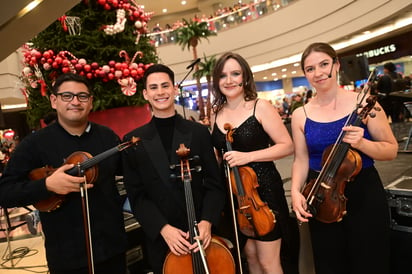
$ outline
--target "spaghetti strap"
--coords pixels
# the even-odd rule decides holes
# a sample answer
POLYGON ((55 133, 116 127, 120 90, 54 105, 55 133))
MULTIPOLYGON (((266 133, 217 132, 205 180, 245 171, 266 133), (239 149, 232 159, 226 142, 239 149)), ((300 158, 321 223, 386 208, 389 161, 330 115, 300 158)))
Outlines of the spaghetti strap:
POLYGON ((255 116, 255 112, 257 103, 259 100, 260 99, 256 99, 253 112, 253 116, 255 116))
POLYGON ((216 112, 214 118, 214 123, 213 128, 217 127, 217 118, 218 112, 216 112))
POLYGON ((305 105, 303 105, 303 109, 305 114, 305 117, 308 118, 305 107, 305 105))

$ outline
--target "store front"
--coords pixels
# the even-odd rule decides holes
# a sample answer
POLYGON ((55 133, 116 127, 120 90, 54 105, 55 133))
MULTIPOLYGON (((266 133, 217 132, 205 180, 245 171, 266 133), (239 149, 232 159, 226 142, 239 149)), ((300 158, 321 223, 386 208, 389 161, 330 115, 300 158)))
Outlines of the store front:
POLYGON ((394 33, 391 37, 369 43, 360 47, 346 51, 339 52, 339 56, 342 58, 350 56, 366 56, 370 69, 376 68, 379 74, 383 74, 383 64, 387 62, 393 62, 397 67, 397 72, 405 76, 410 76, 412 73, 412 49, 411 45, 412 33, 412 28, 401 33, 394 33))

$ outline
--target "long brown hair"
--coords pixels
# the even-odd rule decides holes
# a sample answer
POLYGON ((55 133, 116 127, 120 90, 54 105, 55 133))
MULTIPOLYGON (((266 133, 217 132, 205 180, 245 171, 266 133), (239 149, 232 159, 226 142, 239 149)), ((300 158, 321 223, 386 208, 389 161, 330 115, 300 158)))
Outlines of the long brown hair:
POLYGON ((236 60, 239 64, 241 68, 242 72, 243 83, 242 83, 244 90, 244 99, 247 101, 253 100, 257 98, 257 92, 255 83, 253 78, 253 74, 248 63, 243 57, 238 54, 231 52, 227 52, 220 57, 216 62, 213 72, 213 90, 214 100, 212 106, 214 112, 217 113, 221 109, 222 109, 227 100, 225 96, 221 91, 219 87, 219 83, 222 72, 225 64, 228 59, 232 59, 236 60))

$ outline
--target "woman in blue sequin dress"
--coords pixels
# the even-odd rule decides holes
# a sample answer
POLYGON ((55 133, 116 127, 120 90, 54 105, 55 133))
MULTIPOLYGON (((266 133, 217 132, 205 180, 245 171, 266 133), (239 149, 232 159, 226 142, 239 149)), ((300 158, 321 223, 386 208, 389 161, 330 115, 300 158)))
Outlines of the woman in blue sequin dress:
POLYGON ((378 173, 374 166, 374 160, 384 161, 394 159, 397 154, 398 145, 389 125, 383 110, 375 111, 376 117, 366 117, 360 126, 344 126, 347 118, 356 106, 358 94, 344 89, 338 86, 337 79, 340 66, 339 60, 335 51, 330 45, 323 43, 314 43, 305 50, 301 59, 301 66, 307 79, 312 87, 316 90, 316 96, 307 104, 294 111, 292 118, 292 129, 295 151, 295 156, 292 171, 292 185, 291 192, 293 209, 298 219, 302 222, 309 222, 316 273, 321 274, 389 273, 389 249, 390 242, 389 211, 384 189, 378 173), (343 129, 345 133, 343 140, 359 153, 362 159, 362 169, 353 181, 346 184, 345 193, 347 199, 347 213, 340 222, 328 223, 323 223, 315 219, 307 210, 305 197, 301 194, 301 189, 306 181, 317 177, 322 167, 322 154, 326 147, 334 143, 343 129))
POLYGON ((289 155, 293 152, 293 145, 288 132, 275 108, 266 100, 258 100, 252 73, 248 64, 242 57, 234 53, 225 53, 217 62, 213 74, 214 93, 215 97, 214 106, 214 114, 212 118, 212 137, 214 146, 219 153, 223 150, 223 159, 228 163, 230 167, 247 165, 253 168, 258 178, 259 187, 257 189, 261 199, 268 203, 269 208, 275 212, 277 221, 274 230, 263 237, 247 239, 244 249, 246 256, 250 273, 283 273, 279 254, 284 230, 287 225, 288 209, 281 178, 273 161, 289 155), (226 130, 224 130, 224 123, 230 123, 235 129, 233 135, 232 151, 227 152, 225 141, 226 130))

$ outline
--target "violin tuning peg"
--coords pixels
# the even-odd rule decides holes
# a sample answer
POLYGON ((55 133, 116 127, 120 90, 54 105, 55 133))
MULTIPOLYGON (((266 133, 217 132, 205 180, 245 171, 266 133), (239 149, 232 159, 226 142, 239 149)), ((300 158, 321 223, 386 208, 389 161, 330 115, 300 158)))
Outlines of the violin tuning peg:
POLYGON ((170 164, 169 167, 169 169, 174 170, 176 168, 176 164, 170 164))
POLYGON ((171 182, 176 182, 177 177, 175 173, 174 175, 173 173, 169 175, 171 176, 169 178, 171 182))
POLYGON ((194 155, 192 158, 192 159, 195 165, 196 164, 200 162, 200 157, 198 155, 194 155))

